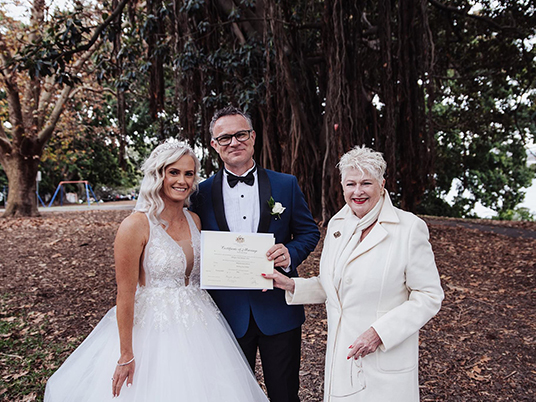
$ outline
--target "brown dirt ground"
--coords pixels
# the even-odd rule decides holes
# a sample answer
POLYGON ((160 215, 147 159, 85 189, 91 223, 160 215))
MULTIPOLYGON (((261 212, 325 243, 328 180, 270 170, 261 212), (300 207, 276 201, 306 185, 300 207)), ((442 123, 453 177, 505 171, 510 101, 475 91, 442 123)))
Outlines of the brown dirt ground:
MULTIPOLYGON (((536 240, 517 238, 471 229, 432 224, 430 228, 431 238, 446 297, 440 313, 421 330, 420 377, 421 401, 536 401, 536 288, 535 284, 536 258, 536 240)), ((101 211, 48 213, 39 218, 8 220, 0 219, 0 293, 7 308, 1 312, 0 320, 25 311, 46 317, 45 338, 50 342, 78 342, 87 335, 109 308, 114 305, 115 289, 113 254, 113 238, 119 224, 129 211, 101 211)), ((323 363, 326 339, 326 319, 323 305, 306 306, 307 319, 303 331, 301 379, 301 397, 304 402, 322 401, 323 363)), ((307 277, 317 274, 321 243, 300 268, 301 275, 307 277)), ((536 224, 507 222, 505 226, 535 231, 536 224)), ((3 365, 0 358, 0 376, 5 378, 18 368, 3 365)), ((11 401, 8 389, 1 397, 11 401)), ((53 356, 50 361, 58 361, 58 356, 53 356)))

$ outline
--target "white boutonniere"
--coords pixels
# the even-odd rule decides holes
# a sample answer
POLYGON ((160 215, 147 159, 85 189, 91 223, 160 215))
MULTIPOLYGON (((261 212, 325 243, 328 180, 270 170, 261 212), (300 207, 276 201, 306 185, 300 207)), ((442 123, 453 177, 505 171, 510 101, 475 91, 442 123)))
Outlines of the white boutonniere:
POLYGON ((281 214, 285 211, 286 207, 282 207, 284 206, 279 202, 275 202, 275 201, 272 196, 268 201, 267 201, 271 211, 270 210, 271 215, 275 216, 276 220, 281 218, 281 214))

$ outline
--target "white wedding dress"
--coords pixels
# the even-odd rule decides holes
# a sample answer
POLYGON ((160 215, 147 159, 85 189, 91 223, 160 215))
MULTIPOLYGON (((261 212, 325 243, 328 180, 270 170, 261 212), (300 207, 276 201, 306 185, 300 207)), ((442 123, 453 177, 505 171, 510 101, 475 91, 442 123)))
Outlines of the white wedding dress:
POLYGON ((146 285, 138 287, 136 294, 133 333, 133 348, 136 366, 132 386, 128 389, 125 383, 118 398, 112 398, 111 379, 120 355, 119 337, 116 319, 116 307, 112 308, 83 342, 47 382, 44 402, 101 402, 108 401, 153 402, 241 402, 268 401, 258 384, 237 343, 227 323, 206 291, 200 289, 199 265, 200 255, 200 234, 190 214, 186 211, 191 234, 191 243, 183 248, 169 236, 162 226, 150 220, 150 237, 145 249, 143 266, 146 277, 146 285), (188 285, 186 279, 190 267, 191 271, 188 285), (190 261, 187 265, 188 254, 190 261))

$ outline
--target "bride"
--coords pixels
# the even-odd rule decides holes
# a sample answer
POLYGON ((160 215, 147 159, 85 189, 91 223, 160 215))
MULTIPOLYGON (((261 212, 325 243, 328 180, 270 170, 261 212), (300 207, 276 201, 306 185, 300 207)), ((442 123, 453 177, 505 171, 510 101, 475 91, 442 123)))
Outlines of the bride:
POLYGON ((222 315, 208 294, 199 288, 200 221, 197 215, 184 209, 197 185, 200 163, 191 148, 179 142, 167 142, 157 147, 143 165, 144 177, 135 211, 122 222, 116 236, 115 245, 115 261, 117 285, 117 305, 109 311, 85 340, 47 382, 44 400, 48 402, 102 402, 117 397, 128 402, 201 402, 234 401, 239 402, 268 401, 258 384, 222 315))

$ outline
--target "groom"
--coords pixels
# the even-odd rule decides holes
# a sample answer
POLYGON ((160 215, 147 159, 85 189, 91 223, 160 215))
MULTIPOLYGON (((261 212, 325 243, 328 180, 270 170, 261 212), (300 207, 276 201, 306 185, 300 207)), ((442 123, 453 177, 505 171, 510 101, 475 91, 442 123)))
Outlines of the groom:
MULTIPOLYGON (((238 109, 230 106, 216 112, 210 124, 211 144, 223 161, 225 168, 200 184, 198 192, 192 196, 192 210, 200 216, 203 230, 273 233, 276 244, 268 251, 267 258, 274 261, 274 267, 290 277, 298 276, 297 267, 314 249, 320 237, 318 228, 312 217, 302 193, 294 176, 263 169, 255 163, 253 156, 256 135, 249 117, 238 109), (269 203, 271 199, 285 208, 279 215, 269 203)), ((265 382, 271 402, 298 402, 301 337, 301 326, 305 319, 303 306, 287 306, 284 292, 279 289, 265 292, 258 290, 214 290, 210 293, 230 325, 253 371, 258 347, 260 353, 265 382)))

